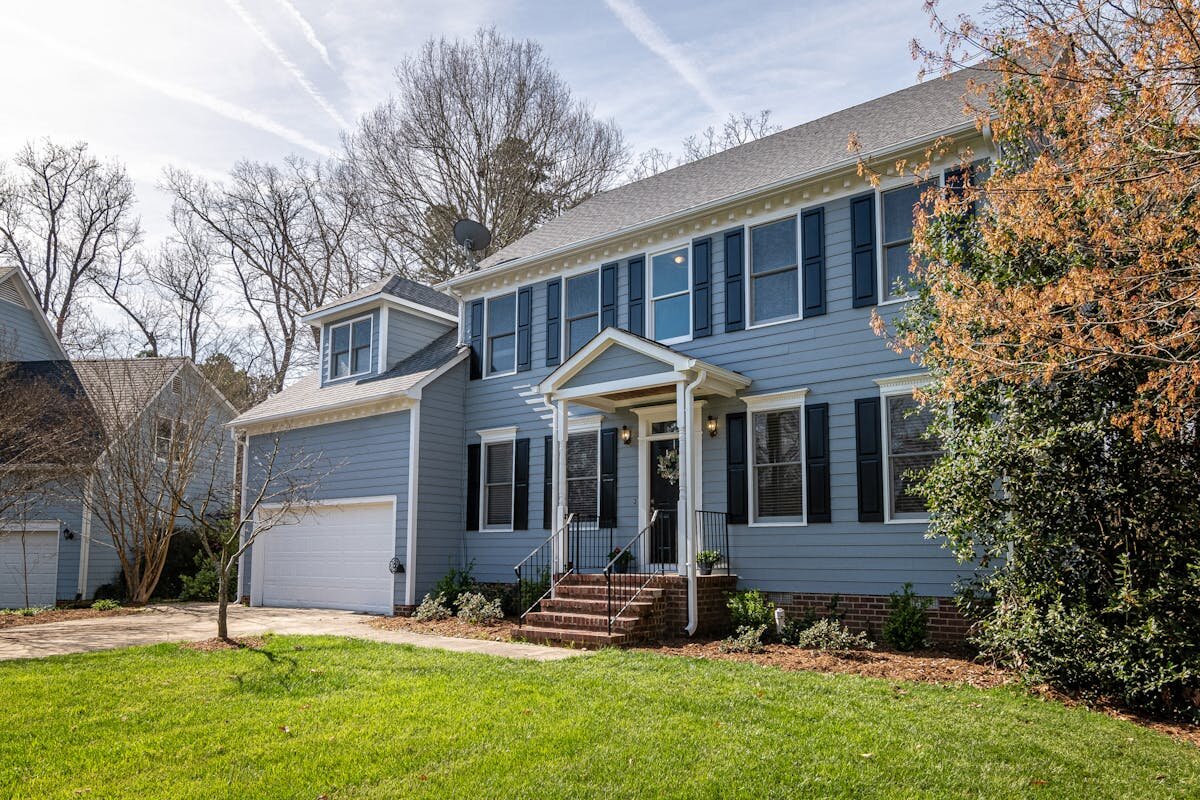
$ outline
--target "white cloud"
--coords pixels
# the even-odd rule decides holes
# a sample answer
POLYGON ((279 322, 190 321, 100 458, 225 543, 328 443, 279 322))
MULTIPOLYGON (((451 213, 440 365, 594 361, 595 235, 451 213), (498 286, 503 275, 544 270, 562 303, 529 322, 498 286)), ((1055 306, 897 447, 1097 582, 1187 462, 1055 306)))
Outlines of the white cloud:
POLYGON ((277 0, 278 3, 300 29, 309 45, 320 55, 327 67, 334 69, 327 48, 318 36, 314 28, 294 4, 288 0, 277 0))
POLYGON ((333 149, 260 113, 229 102, 199 90, 164 80, 92 54, 74 46, 68 46, 10 18, 5 21, 6 27, 60 56, 106 72, 175 100, 193 105, 218 115, 276 136, 295 145, 322 155, 332 155, 333 149))
POLYGON ((245 8, 238 0, 225 0, 226 4, 256 36, 260 42, 293 77, 313 100, 341 128, 346 128, 350 125, 346 120, 321 93, 302 71, 274 41, 266 30, 245 8))
POLYGON ((724 113, 725 106, 718 98, 701 71, 643 10, 632 0, 605 0, 606 4, 631 34, 646 47, 665 61, 697 94, 710 109, 719 115, 724 113))

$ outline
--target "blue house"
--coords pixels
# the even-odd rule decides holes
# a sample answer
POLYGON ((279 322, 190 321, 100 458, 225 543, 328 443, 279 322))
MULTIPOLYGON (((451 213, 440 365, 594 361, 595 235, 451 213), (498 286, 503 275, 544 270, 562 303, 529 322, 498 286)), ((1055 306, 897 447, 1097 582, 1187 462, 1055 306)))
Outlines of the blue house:
POLYGON ((321 370, 235 420, 253 449, 272 446, 321 454, 332 465, 314 513, 257 543, 242 570, 242 593, 252 604, 321 605, 388 613, 412 608, 446 570, 471 565, 478 581, 520 583, 528 638, 598 643, 716 628, 725 592, 734 586, 760 588, 793 613, 834 603, 851 626, 876 627, 886 612, 886 597, 907 581, 935 601, 932 635, 951 639, 965 628, 949 600, 960 569, 950 554, 925 537, 928 513, 910 483, 940 453, 912 391, 926 379, 918 366, 892 351, 870 328, 873 312, 888 320, 904 308, 915 206, 927 187, 963 179, 962 156, 986 160, 992 145, 962 113, 966 73, 915 86, 593 197, 435 289, 393 277, 307 316, 321 340, 321 370), (923 184, 889 166, 919 160, 933 141, 946 135, 954 141, 923 184), (856 170, 860 156, 877 166, 884 178, 875 186, 856 170), (859 156, 846 152, 852 133, 864 148, 859 156))

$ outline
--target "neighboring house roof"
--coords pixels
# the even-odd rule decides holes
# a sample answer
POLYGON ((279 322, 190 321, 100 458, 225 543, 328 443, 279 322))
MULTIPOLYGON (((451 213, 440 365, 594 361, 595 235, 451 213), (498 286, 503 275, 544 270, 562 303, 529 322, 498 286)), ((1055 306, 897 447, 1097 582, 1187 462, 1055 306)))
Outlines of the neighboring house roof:
POLYGON ((347 408, 401 396, 416 388, 444 367, 466 354, 469 349, 459 344, 457 331, 453 330, 441 336, 425 347, 385 372, 355 381, 348 381, 322 386, 319 371, 310 374, 234 419, 230 424, 236 428, 308 414, 347 408))
POLYGON ((445 313, 457 315, 458 311, 457 302, 448 296, 422 284, 397 275, 393 275, 373 283, 355 292, 348 294, 308 312, 307 317, 316 315, 378 295, 388 295, 445 313))
MULTIPOLYGON (((722 152, 601 193, 567 211, 480 262, 480 269, 495 267, 509 261, 536 257, 572 245, 618 233, 635 226, 795 178, 819 173, 855 159, 847 147, 851 133, 857 136, 864 154, 897 147, 974 124, 964 113, 964 100, 972 74, 979 76, 978 70, 966 69, 910 87, 722 152)), ((460 277, 469 280, 471 272, 460 277)))
POLYGON ((83 454, 75 450, 74 457, 98 455, 102 444, 97 428, 89 418, 93 411, 79 377, 70 362, 59 360, 9 362, 0 366, 0 401, 21 404, 16 415, 6 414, 6 430, 0 430, 0 464, 7 464, 36 452, 43 461, 54 446, 59 445, 72 449, 82 448, 83 454), (48 431, 64 440, 59 442, 36 441, 34 437, 43 437, 48 431))
POLYGON ((123 433, 139 416, 173 376, 187 363, 188 359, 180 357, 161 358, 111 359, 80 360, 72 362, 85 389, 104 425, 106 434, 111 437, 123 433))

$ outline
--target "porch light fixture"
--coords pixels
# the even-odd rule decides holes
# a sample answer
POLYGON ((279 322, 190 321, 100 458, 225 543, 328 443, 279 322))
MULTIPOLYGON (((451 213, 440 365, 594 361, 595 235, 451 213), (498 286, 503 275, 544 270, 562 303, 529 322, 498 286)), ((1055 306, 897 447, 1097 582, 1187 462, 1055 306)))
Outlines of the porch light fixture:
POLYGON ((716 418, 711 415, 707 417, 706 428, 710 437, 716 437, 718 432, 718 423, 716 418))
POLYGON ((622 442, 626 445, 630 445, 632 438, 632 433, 628 426, 622 426, 620 434, 622 442))
POLYGON ((64 526, 62 533, 65 540, 72 540, 75 538, 75 534, 71 530, 69 527, 64 526))

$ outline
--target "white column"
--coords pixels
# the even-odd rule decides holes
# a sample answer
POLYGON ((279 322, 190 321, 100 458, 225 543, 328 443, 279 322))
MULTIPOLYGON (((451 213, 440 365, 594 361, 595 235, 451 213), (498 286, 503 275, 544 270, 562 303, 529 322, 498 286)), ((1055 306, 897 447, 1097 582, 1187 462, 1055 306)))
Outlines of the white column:
POLYGON ((561 533, 556 537, 555 550, 555 561, 556 571, 560 572, 565 568, 566 558, 565 546, 566 542, 565 534, 562 530, 566 517, 566 488, 565 484, 567 465, 567 440, 569 428, 568 417, 569 409, 567 400, 555 400, 553 444, 554 463, 552 484, 554 515, 554 528, 561 533))
POLYGON ((692 471, 690 467, 692 444, 690 435, 692 414, 687 402, 688 395, 686 382, 681 381, 676 384, 676 423, 678 430, 678 477, 679 497, 677 507, 677 564, 679 573, 686 573, 691 554, 688 545, 688 532, 690 528, 687 510, 690 500, 690 478, 692 471))

